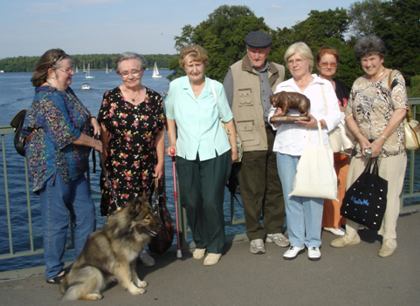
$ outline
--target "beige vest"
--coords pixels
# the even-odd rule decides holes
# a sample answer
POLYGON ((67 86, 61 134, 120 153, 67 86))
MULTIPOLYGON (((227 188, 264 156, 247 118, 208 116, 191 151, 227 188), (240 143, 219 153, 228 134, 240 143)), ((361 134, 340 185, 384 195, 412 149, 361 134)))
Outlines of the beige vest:
MULTIPOLYGON (((247 55, 243 59, 237 62, 230 67, 233 79, 233 91, 232 110, 234 117, 238 134, 242 142, 244 152, 253 151, 261 151, 268 150, 267 138, 260 90, 260 81, 258 73, 253 69, 247 55)), ((270 62, 268 70, 268 76, 271 87, 273 91, 277 85, 284 80, 285 71, 284 66, 270 62)))

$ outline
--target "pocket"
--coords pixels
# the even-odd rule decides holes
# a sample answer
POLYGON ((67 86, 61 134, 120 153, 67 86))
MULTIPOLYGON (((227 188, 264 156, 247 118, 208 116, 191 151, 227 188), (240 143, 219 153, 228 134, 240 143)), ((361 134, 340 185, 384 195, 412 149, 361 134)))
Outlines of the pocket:
POLYGON ((257 131, 255 125, 255 121, 253 120, 245 120, 243 121, 238 121, 237 124, 238 133, 239 133, 242 144, 251 145, 256 145, 260 144, 260 137, 258 137, 257 131))

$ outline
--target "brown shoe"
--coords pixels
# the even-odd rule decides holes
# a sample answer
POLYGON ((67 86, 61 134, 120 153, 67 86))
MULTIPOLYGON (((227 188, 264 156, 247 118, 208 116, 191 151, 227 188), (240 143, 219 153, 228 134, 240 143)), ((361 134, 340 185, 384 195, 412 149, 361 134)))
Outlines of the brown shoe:
POLYGON ((396 239, 384 239, 384 240, 380 249, 379 248, 378 256, 383 257, 383 258, 386 257, 391 256, 395 251, 397 247, 397 244, 396 239))
POLYGON ((332 240, 330 244, 332 247, 341 248, 346 246, 355 245, 360 243, 360 236, 356 233, 352 233, 351 235, 347 233, 345 235, 339 238, 332 240))

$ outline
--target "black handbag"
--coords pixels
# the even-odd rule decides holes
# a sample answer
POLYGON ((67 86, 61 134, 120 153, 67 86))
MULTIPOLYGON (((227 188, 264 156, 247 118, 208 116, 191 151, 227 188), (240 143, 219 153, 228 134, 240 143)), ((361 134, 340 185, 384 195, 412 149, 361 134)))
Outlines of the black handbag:
POLYGON ((359 177, 348 189, 345 194, 341 208, 341 214, 346 218, 366 226, 371 229, 379 231, 386 208, 388 185, 388 181, 378 176, 378 168, 377 159, 374 158, 369 160, 364 171, 359 177))
POLYGON ((173 241, 174 231, 172 219, 166 205, 166 196, 165 192, 164 179, 163 179, 158 182, 156 180, 151 202, 153 211, 159 218, 161 222, 161 227, 159 231, 156 236, 152 238, 149 244, 149 248, 151 252, 158 254, 162 254, 166 252, 171 246, 173 241))
POLYGON ((18 112, 11 121, 10 124, 15 130, 14 141, 14 145, 16 150, 19 155, 25 156, 25 150, 24 150, 26 142, 26 138, 22 134, 22 128, 26 114, 27 110, 23 109, 18 112))

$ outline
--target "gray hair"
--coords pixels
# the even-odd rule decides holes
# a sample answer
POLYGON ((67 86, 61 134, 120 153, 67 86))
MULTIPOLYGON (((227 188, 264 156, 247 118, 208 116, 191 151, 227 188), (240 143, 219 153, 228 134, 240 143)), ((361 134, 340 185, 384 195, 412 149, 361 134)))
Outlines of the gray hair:
POLYGON ((119 70, 119 64, 124 61, 133 59, 139 61, 141 69, 143 70, 146 68, 146 64, 144 58, 140 55, 136 53, 132 52, 124 52, 119 55, 116 60, 116 71, 118 74, 119 70))
POLYGON ((358 39, 354 47, 355 54, 358 59, 360 59, 365 56, 374 53, 374 54, 378 54, 383 57, 385 55, 386 49, 383 40, 378 37, 374 35, 369 35, 358 39))
POLYGON ((289 46, 284 55, 284 60, 287 65, 287 63, 289 58, 295 54, 299 54, 300 55, 309 61, 310 71, 312 72, 314 65, 314 58, 311 50, 306 43, 302 42, 297 42, 289 46))

